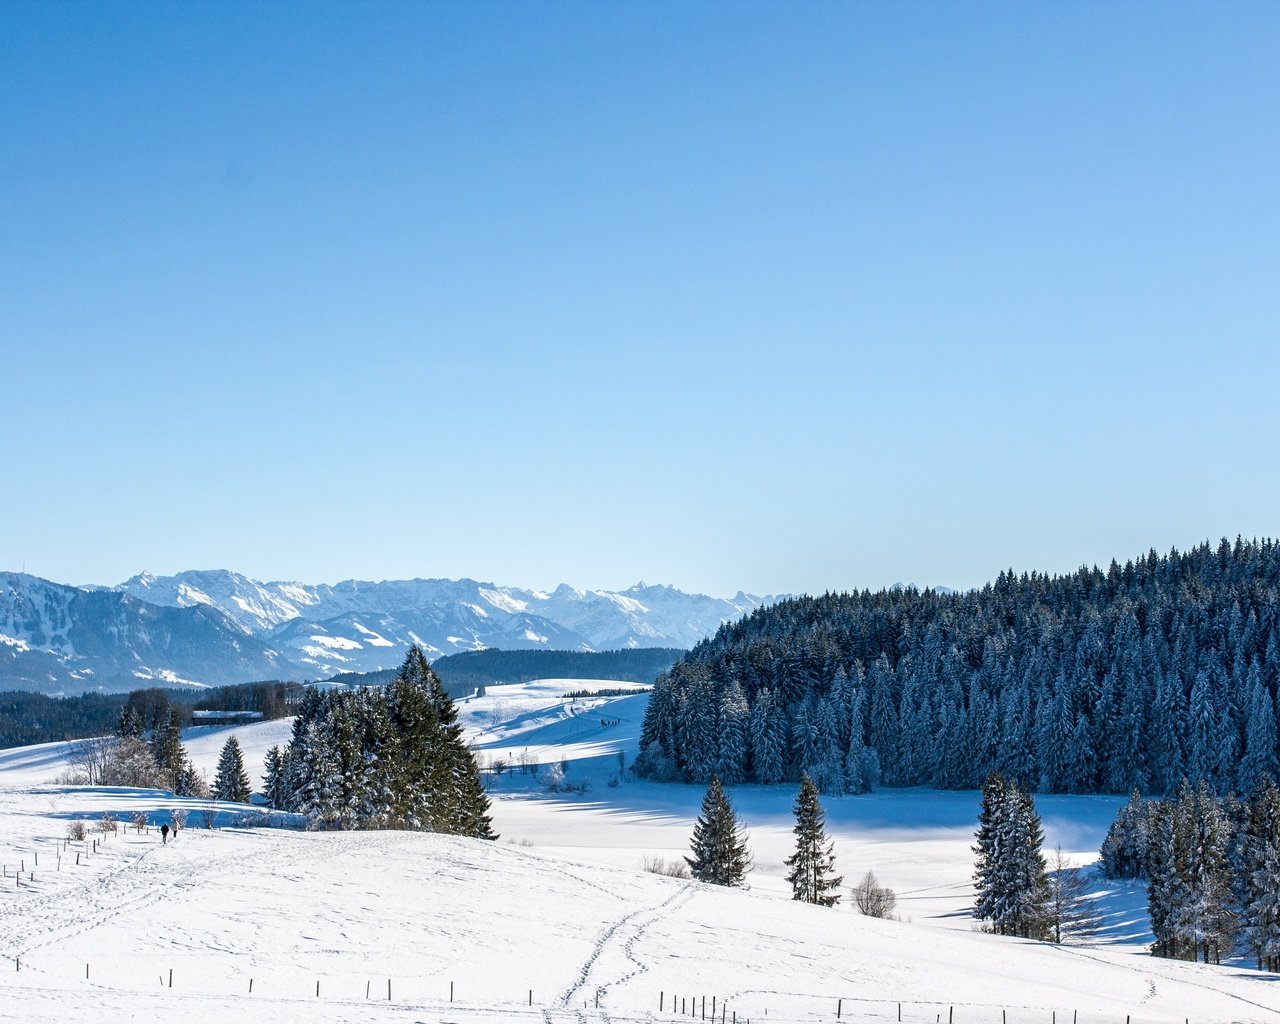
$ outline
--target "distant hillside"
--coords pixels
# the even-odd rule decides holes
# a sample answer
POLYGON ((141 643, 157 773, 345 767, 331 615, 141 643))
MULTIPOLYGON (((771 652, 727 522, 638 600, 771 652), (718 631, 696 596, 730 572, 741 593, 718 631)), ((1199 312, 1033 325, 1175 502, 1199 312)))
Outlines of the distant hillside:
MULTIPOLYGON (((455 697, 472 692, 477 688, 502 683, 520 683, 538 679, 602 679, 649 685, 662 673, 670 669, 685 651, 671 648, 644 648, 601 652, 489 650, 463 653, 437 659, 431 663, 450 695, 455 697)), ((395 675, 394 669, 368 673, 344 673, 333 676, 330 681, 352 685, 384 685, 395 675)))
POLYGON ((890 784, 972 788, 996 770, 1054 792, 1168 791, 1183 779, 1204 780, 1220 790, 1249 790, 1263 774, 1278 775, 1276 691, 1280 672, 1280 547, 1272 540, 1196 547, 1060 576, 1004 573, 983 589, 960 594, 900 589, 787 600, 753 612, 698 645, 659 680, 648 707, 638 769, 658 778, 793 781, 806 771, 830 793, 864 789, 880 777, 890 784))
POLYGON ((644 648, 587 653, 567 651, 514 651, 492 650, 463 653, 435 660, 431 665, 451 692, 500 683, 520 683, 538 679, 605 679, 649 685, 662 673, 671 668, 686 651, 672 648, 644 648))

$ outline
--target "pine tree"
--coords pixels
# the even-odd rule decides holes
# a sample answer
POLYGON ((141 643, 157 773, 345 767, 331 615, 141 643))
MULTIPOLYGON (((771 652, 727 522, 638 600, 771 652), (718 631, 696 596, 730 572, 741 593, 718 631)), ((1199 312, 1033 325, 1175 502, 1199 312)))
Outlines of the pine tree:
POLYGON ((143 734, 144 730, 142 721, 136 710, 130 705, 126 704, 122 708, 118 719, 116 732, 117 736, 123 739, 132 738, 140 738, 143 734))
POLYGON ((974 916, 989 923, 989 927, 998 934, 1043 939, 1048 933, 1047 909, 1049 886, 1042 854, 1043 831, 1030 794, 1013 781, 994 774, 985 783, 974 850, 977 858, 974 877, 976 892, 974 916))
POLYGON ((223 747, 220 755, 212 794, 215 799, 236 802, 248 802, 251 795, 251 784, 244 767, 242 752, 236 736, 232 735, 227 740, 223 747))
POLYGON ((275 810, 289 810, 289 784, 290 766, 287 753, 278 746, 273 746, 267 753, 264 764, 264 794, 268 808, 275 810))
POLYGON ((751 744, 751 758, 754 776, 757 781, 768 784, 780 782, 785 778, 785 721, 780 710, 776 706, 773 692, 767 688, 758 692, 751 707, 748 724, 751 744))
POLYGON ((1245 734, 1244 755, 1240 762, 1238 781, 1239 789, 1243 794, 1253 791, 1263 779, 1273 779, 1280 767, 1277 761, 1277 727, 1273 701, 1263 685, 1257 664, 1249 669, 1247 680, 1248 710, 1245 734))
POLYGON ((705 794, 700 815, 695 824, 691 845, 694 857, 686 857, 692 876, 699 881, 717 885, 745 887, 746 875, 751 867, 751 861, 739 820, 724 792, 719 777, 713 775, 705 794))
POLYGON ((419 646, 413 645, 393 682, 388 687, 386 702, 389 732, 396 737, 394 764, 386 768, 394 796, 387 817, 399 827, 493 839, 488 799, 482 788, 476 763, 464 741, 455 706, 419 646))
POLYGON ((1150 949, 1153 955, 1166 958, 1182 958, 1179 941, 1173 926, 1175 908, 1183 899, 1175 846, 1174 811, 1172 804, 1166 801, 1159 801, 1150 808, 1148 829, 1150 840, 1148 859, 1148 913, 1155 941, 1150 949))
POLYGON ((826 907, 834 906, 840 899, 837 890, 844 878, 833 875, 834 865, 833 842, 825 834, 825 815, 820 803, 818 788, 805 773, 793 809, 796 821, 793 831, 796 837, 796 852, 783 862, 791 869, 786 878, 792 889, 793 899, 826 907))
POLYGON ((1147 877, 1150 842, 1149 830, 1151 809, 1135 788, 1127 805, 1121 808, 1109 829, 1100 850, 1103 875, 1110 879, 1135 879, 1147 877))
POLYGON ((720 714, 721 721, 718 740, 719 753, 717 764, 717 774, 725 783, 734 784, 743 781, 746 777, 749 747, 747 734, 750 711, 747 700, 738 681, 734 679, 728 686, 721 701, 720 714))
POLYGON ((1241 922, 1245 938, 1254 953, 1259 970, 1274 972, 1280 969, 1280 792, 1270 778, 1265 778, 1250 806, 1243 862, 1241 922))
POLYGON ((154 730, 151 743, 151 752, 156 764, 158 774, 163 785, 176 795, 188 795, 191 788, 191 774, 185 749, 181 741, 181 730, 177 712, 171 710, 165 722, 154 730))

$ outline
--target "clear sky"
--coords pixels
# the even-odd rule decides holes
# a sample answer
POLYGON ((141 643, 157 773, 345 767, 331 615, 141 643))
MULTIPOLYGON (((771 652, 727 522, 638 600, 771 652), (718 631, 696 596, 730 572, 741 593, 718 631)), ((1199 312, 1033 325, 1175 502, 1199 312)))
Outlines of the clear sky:
POLYGON ((621 587, 641 579, 714 593, 819 591, 895 583, 979 585, 1005 567, 1056 571, 1220 537, 1280 534, 1280 3, 256 3, 11 3, 0 10, 0 565, 68 582, 116 582, 140 570, 229 567, 260 578, 466 576, 519 585, 621 587))

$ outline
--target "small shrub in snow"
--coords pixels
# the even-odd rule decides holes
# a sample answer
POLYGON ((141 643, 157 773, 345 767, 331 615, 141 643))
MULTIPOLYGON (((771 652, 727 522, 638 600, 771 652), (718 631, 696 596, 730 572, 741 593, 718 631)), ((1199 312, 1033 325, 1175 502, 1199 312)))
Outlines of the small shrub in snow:
POLYGON ((896 893, 891 889, 880 886, 873 871, 869 870, 859 884, 853 887, 852 893, 855 904, 860 912, 866 916, 884 919, 892 918, 896 903, 896 893))
POLYGON ((688 864, 681 860, 669 860, 655 856, 643 856, 641 862, 642 871, 682 879, 687 879, 691 877, 688 864))
POLYGON ((98 825, 98 829, 104 836, 110 833, 116 833, 118 830, 118 825, 115 817, 109 812, 104 812, 98 825))
POLYGON ((82 820, 78 820, 71 823, 68 827, 68 836, 71 840, 83 842, 86 838, 87 834, 87 828, 86 823, 82 820))
POLYGON ((545 789, 550 792, 560 792, 565 786, 565 774, 561 765, 553 763, 547 766, 543 772, 541 781, 545 789))
POLYGON ((202 824, 205 829, 212 829, 218 815, 218 810, 216 806, 212 805, 205 805, 200 812, 200 819, 202 824))
POLYGON ((136 832, 141 833, 146 827, 148 823, 146 813, 142 811, 136 811, 131 816, 130 820, 136 832))

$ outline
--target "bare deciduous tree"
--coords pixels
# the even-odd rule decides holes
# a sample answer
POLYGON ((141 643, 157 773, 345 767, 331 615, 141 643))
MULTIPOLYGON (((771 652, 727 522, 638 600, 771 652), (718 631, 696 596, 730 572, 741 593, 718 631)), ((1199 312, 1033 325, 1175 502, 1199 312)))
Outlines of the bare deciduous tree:
POLYGON ((866 916, 883 919, 891 918, 896 907, 896 895, 892 889, 880 886, 872 870, 868 870, 864 877, 852 890, 852 896, 859 911, 866 916))
POLYGON ((1049 934, 1053 942, 1060 943, 1070 939, 1086 939, 1096 934, 1102 922, 1090 896, 1088 877, 1082 869, 1073 865, 1059 846, 1052 851, 1047 859, 1047 872, 1049 884, 1049 897, 1047 908, 1049 934))
POLYGON ((104 785, 104 776, 114 755, 118 740, 112 736, 102 736, 82 739, 71 745, 68 761, 79 781, 87 785, 104 785))

